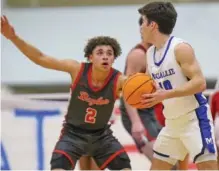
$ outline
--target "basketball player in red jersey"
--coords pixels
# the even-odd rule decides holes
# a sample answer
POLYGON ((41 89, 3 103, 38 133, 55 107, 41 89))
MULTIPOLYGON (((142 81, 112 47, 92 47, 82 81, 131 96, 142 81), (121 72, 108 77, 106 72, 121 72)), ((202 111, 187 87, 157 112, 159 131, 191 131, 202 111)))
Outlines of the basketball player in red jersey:
MULTIPOLYGON (((143 153, 149 160, 151 160, 153 156, 153 145, 154 141, 159 133, 161 129, 161 127, 157 121, 155 117, 154 109, 153 108, 147 109, 139 109, 139 110, 132 107, 125 102, 124 101, 122 97, 121 96, 120 103, 120 109, 122 118, 122 122, 124 127, 127 131, 133 138, 139 151, 143 153)), ((129 52, 129 53, 126 60, 126 64, 124 74, 128 76, 139 72, 141 73, 145 73, 146 71, 146 64, 145 57, 147 49, 150 47, 150 44, 142 43, 142 42, 138 44, 129 52)), ((141 17, 139 20, 140 27, 143 21, 141 17)))
POLYGON ((121 170, 131 170, 130 160, 123 147, 113 135, 108 122, 112 113, 114 103, 122 88, 125 79, 118 71, 112 68, 112 65, 116 57, 120 56, 121 52, 120 46, 116 40, 112 38, 103 36, 90 39, 84 50, 85 56, 90 62, 84 63, 80 63, 71 59, 60 60, 47 55, 23 40, 17 35, 5 16, 1 17, 1 34, 11 41, 25 56, 33 62, 45 68, 61 71, 69 73, 72 79, 71 97, 65 122, 63 126, 62 134, 55 147, 50 164, 52 170, 58 169, 61 170, 71 170, 75 168, 75 164, 81 156, 86 155, 92 156, 100 169, 121 170))
MULTIPOLYGON (((216 145, 217 147, 218 153, 219 151, 219 78, 216 84, 214 93, 210 96, 209 100, 210 102, 211 110, 214 122, 215 128, 216 145)), ((219 166, 219 155, 218 157, 218 168, 219 166)))

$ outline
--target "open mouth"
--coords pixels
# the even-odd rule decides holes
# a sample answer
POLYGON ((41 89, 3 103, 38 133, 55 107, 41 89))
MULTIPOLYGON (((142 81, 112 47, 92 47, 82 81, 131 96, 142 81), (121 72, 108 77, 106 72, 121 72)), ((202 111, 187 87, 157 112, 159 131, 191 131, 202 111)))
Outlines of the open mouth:
POLYGON ((108 66, 109 65, 108 62, 103 62, 102 65, 104 66, 108 66))

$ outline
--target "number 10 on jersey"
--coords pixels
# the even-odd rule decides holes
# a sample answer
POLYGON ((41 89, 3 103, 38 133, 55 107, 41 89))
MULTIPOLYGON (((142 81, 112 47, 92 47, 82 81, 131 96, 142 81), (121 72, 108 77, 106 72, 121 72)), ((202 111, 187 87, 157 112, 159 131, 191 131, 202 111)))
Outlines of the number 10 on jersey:
POLYGON ((160 82, 159 83, 160 88, 167 90, 173 89, 171 82, 168 80, 164 80, 166 81, 160 82))

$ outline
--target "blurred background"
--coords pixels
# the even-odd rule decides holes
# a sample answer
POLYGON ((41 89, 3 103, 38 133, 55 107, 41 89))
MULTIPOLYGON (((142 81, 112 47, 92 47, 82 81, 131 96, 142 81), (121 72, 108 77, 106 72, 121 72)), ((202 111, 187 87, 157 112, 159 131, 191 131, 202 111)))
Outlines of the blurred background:
MULTIPOLYGON (((39 67, 28 60, 8 41, 1 36, 1 93, 2 113, 1 117, 2 121, 1 154, 2 161, 1 166, 2 169, 49 169, 49 162, 53 148, 59 134, 61 127, 61 123, 67 106, 69 87, 71 83, 70 76, 64 73, 50 70, 39 67), (55 113, 46 115, 41 111, 52 111, 55 113), (21 110, 19 114, 18 109, 21 110)), ((139 16, 137 9, 149 1, 146 0, 1 0, 1 10, 2 14, 6 15, 15 28, 16 32, 23 38, 46 53, 59 59, 71 58, 81 61, 85 61, 83 50, 88 39, 94 36, 104 35, 114 37, 120 42, 123 52, 113 66, 123 72, 125 62, 125 58, 131 48, 137 44, 140 40, 138 21, 139 16)), ((217 78, 219 78, 219 55, 218 51, 219 35, 219 0, 172 0, 178 13, 178 19, 173 34, 190 42, 196 51, 196 55, 202 68, 207 81, 207 87, 206 96, 210 95, 214 88, 217 78)), ((113 129, 121 131, 116 131, 116 135, 121 140, 124 145, 134 145, 132 140, 122 127, 119 117, 118 104, 117 104, 113 113, 117 118, 113 129)), ((147 159, 135 152, 132 153, 133 169, 149 169, 149 164, 147 159)))
MULTIPOLYGON (((125 58, 128 52, 134 45, 140 41, 138 22, 139 15, 137 9, 148 1, 144 0, 91 0, 2 0, 2 13, 6 15, 14 26, 19 35, 46 53, 59 58, 72 58, 80 61, 84 61, 83 52, 84 46, 89 38, 100 35, 107 35, 117 38, 122 47, 123 53, 118 59, 115 64, 115 68, 123 71, 125 58)), ((219 30, 219 0, 172 0, 175 4, 179 17, 173 35, 180 37, 190 42, 195 49, 197 57, 201 65, 209 87, 212 88, 219 73, 218 69, 219 59, 217 55, 219 38, 218 30, 219 30)), ((28 93, 57 92, 65 92, 69 91, 70 77, 64 73, 44 69, 32 63, 28 60, 8 41, 2 38, 2 51, 1 79, 2 83, 9 86, 16 92, 28 93)))

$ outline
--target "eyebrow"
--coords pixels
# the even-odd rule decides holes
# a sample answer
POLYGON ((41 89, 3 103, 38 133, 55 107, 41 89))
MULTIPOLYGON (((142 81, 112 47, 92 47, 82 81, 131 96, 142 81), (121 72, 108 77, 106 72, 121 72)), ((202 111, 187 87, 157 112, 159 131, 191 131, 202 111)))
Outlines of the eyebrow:
MULTIPOLYGON (((112 52, 114 51, 110 49, 108 50, 106 51, 108 52, 112 52)), ((103 49, 99 49, 96 51, 103 51, 103 49)))

